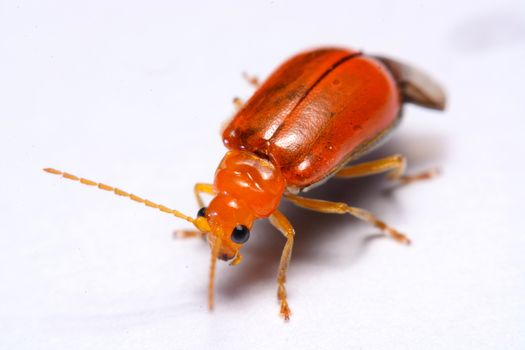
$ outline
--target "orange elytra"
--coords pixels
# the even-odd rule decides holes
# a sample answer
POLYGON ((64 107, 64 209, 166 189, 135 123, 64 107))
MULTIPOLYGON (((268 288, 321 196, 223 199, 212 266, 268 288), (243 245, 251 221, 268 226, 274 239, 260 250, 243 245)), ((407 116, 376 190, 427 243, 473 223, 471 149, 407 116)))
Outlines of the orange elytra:
POLYGON ((444 110, 445 96, 442 88, 431 78, 417 69, 401 62, 383 57, 366 55, 360 51, 338 48, 322 48, 297 54, 283 63, 260 87, 256 78, 248 79, 258 89, 244 105, 238 98, 234 100, 239 110, 223 131, 223 143, 229 149, 216 170, 214 184, 197 183, 194 190, 200 209, 195 218, 114 187, 99 183, 50 168, 43 169, 51 173, 114 193, 191 222, 199 231, 182 231, 181 236, 206 236, 212 250, 209 280, 209 308, 213 307, 213 294, 216 259, 229 260, 232 266, 241 262, 240 250, 248 239, 254 221, 266 217, 287 239, 280 261, 277 278, 281 316, 288 320, 290 315, 285 286, 287 270, 291 255, 295 232, 288 219, 277 209, 282 197, 303 208, 326 213, 349 214, 369 222, 397 241, 409 243, 408 238, 365 210, 340 203, 301 197, 300 193, 324 182, 332 176, 347 178, 361 177, 386 172, 390 180, 403 184, 431 177, 435 171, 430 171, 410 176, 404 175, 406 160, 402 155, 394 155, 378 160, 355 164, 355 160, 380 144, 398 125, 402 115, 402 105, 408 101, 431 109, 444 110), (201 198, 202 192, 214 196, 206 208, 201 198))

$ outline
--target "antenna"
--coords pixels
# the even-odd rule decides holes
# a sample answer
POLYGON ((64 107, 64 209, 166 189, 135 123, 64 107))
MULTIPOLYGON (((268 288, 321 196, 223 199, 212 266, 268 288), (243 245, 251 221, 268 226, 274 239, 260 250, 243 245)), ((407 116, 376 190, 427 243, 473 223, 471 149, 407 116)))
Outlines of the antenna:
POLYGON ((215 275, 217 258, 220 251, 221 245, 221 239, 218 235, 212 247, 209 277, 208 300, 208 304, 209 310, 213 310, 214 304, 214 291, 215 275))
POLYGON ((141 203, 149 207, 160 210, 162 212, 170 214, 194 224, 197 228, 201 229, 201 222, 190 217, 176 210, 167 207, 161 204, 155 203, 147 199, 144 199, 140 197, 115 187, 110 186, 102 183, 98 183, 94 181, 80 177, 78 177, 72 174, 51 168, 45 168, 44 171, 51 174, 57 175, 70 180, 79 182, 84 185, 97 187, 97 188, 105 191, 112 192, 118 196, 127 197, 136 202, 141 203))

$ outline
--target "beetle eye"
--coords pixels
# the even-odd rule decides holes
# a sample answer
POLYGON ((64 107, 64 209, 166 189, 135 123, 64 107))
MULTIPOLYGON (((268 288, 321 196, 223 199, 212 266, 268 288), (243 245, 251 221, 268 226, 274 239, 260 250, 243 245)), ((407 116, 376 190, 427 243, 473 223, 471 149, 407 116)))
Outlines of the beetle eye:
POLYGON ((233 230, 231 236, 231 240, 236 243, 241 244, 245 243, 249 238, 250 234, 250 231, 246 226, 242 225, 237 225, 233 230))
POLYGON ((206 213, 206 207, 203 207, 199 209, 197 213, 197 217, 205 217, 206 213))

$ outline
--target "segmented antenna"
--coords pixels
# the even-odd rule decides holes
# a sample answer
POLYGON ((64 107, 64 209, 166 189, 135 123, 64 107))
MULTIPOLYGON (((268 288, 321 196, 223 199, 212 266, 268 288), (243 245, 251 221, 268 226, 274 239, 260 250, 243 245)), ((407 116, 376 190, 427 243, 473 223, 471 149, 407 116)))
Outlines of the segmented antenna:
POLYGON ((209 277, 208 300, 208 304, 209 310, 213 310, 214 304, 214 287, 215 279, 216 263, 218 255, 220 251, 221 245, 221 239, 218 235, 212 247, 209 277))
POLYGON ((45 168, 44 171, 51 174, 58 175, 62 177, 73 181, 77 181, 85 185, 90 186, 94 186, 102 190, 112 192, 118 196, 127 197, 136 202, 141 203, 149 207, 160 210, 162 212, 170 214, 187 221, 195 225, 195 220, 191 217, 184 214, 176 210, 172 209, 160 204, 157 204, 148 200, 127 192, 118 188, 107 185, 102 183, 98 183, 91 180, 75 176, 69 173, 60 171, 52 168, 45 168))

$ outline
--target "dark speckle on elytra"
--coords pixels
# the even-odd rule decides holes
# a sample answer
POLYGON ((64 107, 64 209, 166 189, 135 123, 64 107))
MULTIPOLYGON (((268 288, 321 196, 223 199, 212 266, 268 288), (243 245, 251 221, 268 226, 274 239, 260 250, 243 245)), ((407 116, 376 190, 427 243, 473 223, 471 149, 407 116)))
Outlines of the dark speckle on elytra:
POLYGON ((360 125, 354 125, 353 128, 354 131, 358 131, 362 130, 362 126, 360 125))
POLYGON ((336 86, 341 84, 339 83, 341 83, 339 79, 334 79, 332 82, 333 85, 336 86))
POLYGON ((301 88, 297 88, 299 89, 292 90, 287 93, 286 96, 289 101, 292 101, 302 97, 304 94, 303 90, 301 88))

